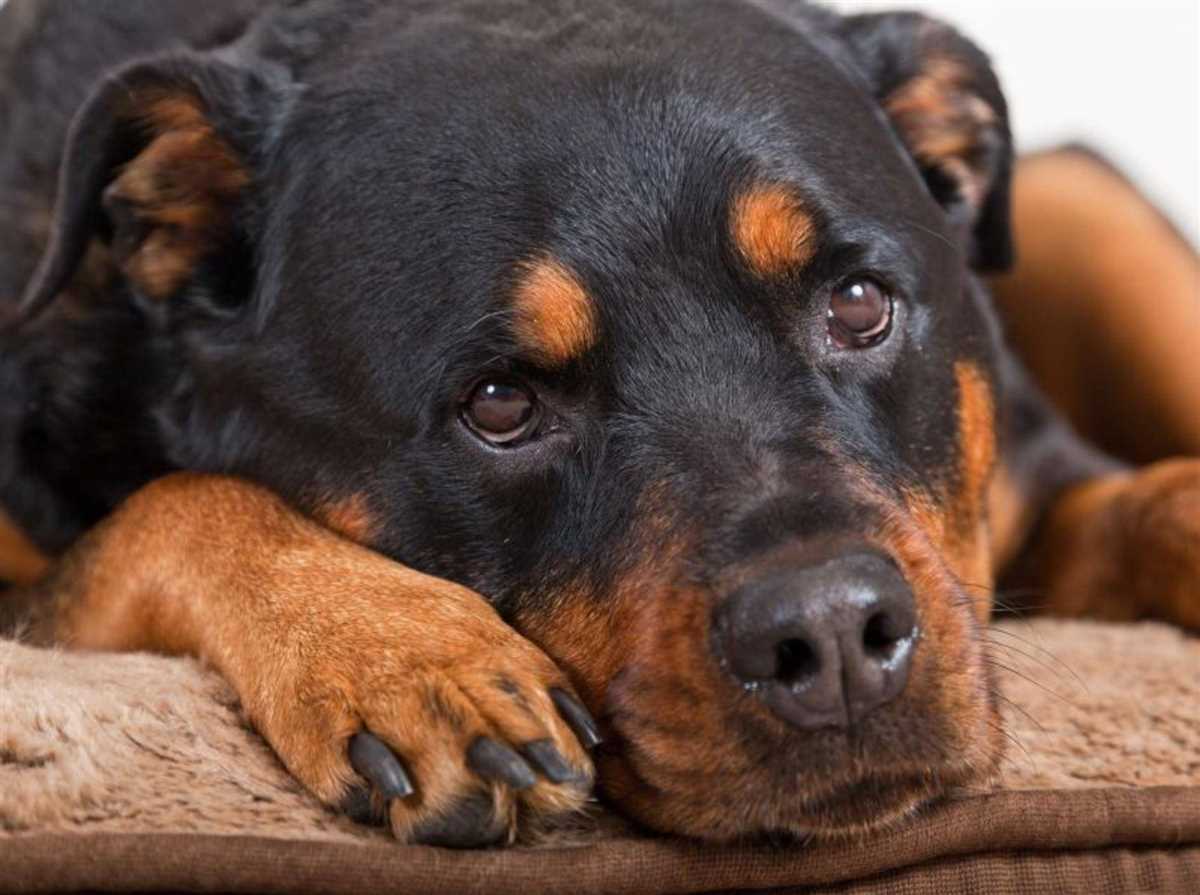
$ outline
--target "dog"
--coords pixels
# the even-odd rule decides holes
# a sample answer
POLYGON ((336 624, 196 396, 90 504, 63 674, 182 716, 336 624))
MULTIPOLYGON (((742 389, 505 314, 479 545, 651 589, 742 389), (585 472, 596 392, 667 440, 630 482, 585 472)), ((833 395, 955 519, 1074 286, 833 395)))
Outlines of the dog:
MULTIPOLYGON (((294 776, 328 806, 387 823, 399 840, 463 848, 516 841, 585 810, 593 791, 641 826, 715 841, 760 835, 833 835, 879 828, 993 772, 1003 748, 987 631, 998 575, 1034 590, 1047 610, 1115 618, 1152 616, 1200 629, 1200 462, 1178 458, 1135 468, 1079 436, 1010 349, 984 277, 1012 268, 1014 206, 1036 248, 1067 236, 1043 223, 1064 205, 1063 166, 1082 165, 1118 215, 1081 212, 1095 234, 1141 214, 1141 199, 1079 152, 1032 162, 1052 172, 1021 202, 1004 98, 985 54, 946 24, 915 14, 841 15, 798 0, 404 0, 223 0, 73 5, 11 0, 0 15, 0 163, 4 240, 0 252, 0 504, 5 510, 3 620, 31 641, 98 650, 151 650, 200 656, 231 682, 250 720, 294 776)), ((1037 294, 1072 293, 1095 267, 1095 243, 998 280, 1002 307, 1060 316, 1037 294)), ((1172 391, 1190 376, 1189 357, 1135 391, 1172 450, 1196 450, 1197 391, 1172 391)), ((1125 234, 1125 248, 1163 268, 1195 270, 1186 244, 1125 234)), ((1103 352, 1063 354, 1082 329, 1032 324, 1032 340, 1086 372, 1103 352)), ((1147 327, 1190 321, 1187 277, 1143 315, 1147 327)), ((1059 382, 1056 400, 1088 390, 1059 382)))

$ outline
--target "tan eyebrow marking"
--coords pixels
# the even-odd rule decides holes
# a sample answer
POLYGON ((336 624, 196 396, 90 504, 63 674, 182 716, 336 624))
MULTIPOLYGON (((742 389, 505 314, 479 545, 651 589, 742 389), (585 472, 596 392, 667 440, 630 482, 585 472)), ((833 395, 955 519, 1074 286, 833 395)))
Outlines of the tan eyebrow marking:
POLYGON ((737 198, 733 206, 730 225, 733 242, 754 272, 762 276, 773 276, 802 267, 814 256, 816 244, 816 225, 795 194, 785 186, 774 184, 755 185, 737 198))
POLYGON ((521 265, 520 275, 513 299, 515 333, 520 345, 549 364, 561 366, 579 357, 595 344, 598 334, 595 308, 592 299, 574 274, 559 261, 549 256, 542 256, 521 265))

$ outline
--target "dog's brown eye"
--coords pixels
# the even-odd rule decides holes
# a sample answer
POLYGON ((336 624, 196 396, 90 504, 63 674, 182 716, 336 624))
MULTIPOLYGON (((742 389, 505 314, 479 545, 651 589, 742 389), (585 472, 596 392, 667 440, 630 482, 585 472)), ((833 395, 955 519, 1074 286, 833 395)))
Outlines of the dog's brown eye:
POLYGON ((832 293, 828 313, 829 334, 834 344, 841 348, 860 348, 872 346, 883 340, 890 330, 893 312, 893 299, 881 285, 870 279, 861 278, 848 281, 837 287, 832 293))
POLYGON ((470 428, 485 440, 494 444, 512 444, 531 432, 536 421, 537 411, 536 399, 529 390, 518 384, 501 380, 489 380, 481 383, 475 388, 464 407, 463 416, 470 428))

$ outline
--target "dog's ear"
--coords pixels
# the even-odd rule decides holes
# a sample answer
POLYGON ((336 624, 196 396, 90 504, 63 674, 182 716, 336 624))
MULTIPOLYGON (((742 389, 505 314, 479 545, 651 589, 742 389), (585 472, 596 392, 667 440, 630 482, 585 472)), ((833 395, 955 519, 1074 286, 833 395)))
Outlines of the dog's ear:
POLYGON ((108 77, 83 105, 71 125, 62 160, 50 243, 22 298, 21 317, 28 319, 52 303, 71 280, 93 239, 107 244, 114 269, 136 299, 146 307, 164 306, 191 286, 198 303, 224 307, 244 297, 249 252, 246 224, 258 168, 274 123, 282 112, 286 91, 277 75, 216 56, 185 54, 134 63, 108 77))
POLYGON ((1009 191, 1013 151, 1004 97, 986 54, 946 24, 915 13, 850 15, 840 27, 860 68, 902 142, 914 158, 935 198, 942 204, 954 225, 962 230, 968 242, 971 263, 979 270, 1002 270, 1012 265, 1013 251, 1010 229, 1009 191))

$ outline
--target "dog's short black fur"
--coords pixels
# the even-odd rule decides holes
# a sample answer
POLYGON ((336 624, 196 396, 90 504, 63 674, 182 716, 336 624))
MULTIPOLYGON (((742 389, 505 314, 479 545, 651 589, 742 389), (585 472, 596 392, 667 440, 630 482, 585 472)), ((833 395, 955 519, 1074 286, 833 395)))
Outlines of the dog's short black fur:
MULTIPOLYGON (((96 18, 49 10, 27 35, 53 74, 9 81, 5 194, 27 195, 26 219, 42 217, 56 160, 67 150, 55 253, 29 292, 37 305, 60 293, 92 236, 133 239, 99 207, 111 172, 140 149, 137 122, 109 122, 111 97, 136 82, 165 82, 200 93, 218 128, 253 169, 254 189, 233 210, 239 251, 219 253, 164 307, 137 298, 102 303, 87 325, 85 356, 63 351, 56 332, 40 353, 21 331, 23 361, 52 368, 15 377, 46 412, 29 419, 20 452, 6 444, 8 476, 32 492, 4 497, 41 544, 61 550, 126 494, 166 468, 220 469, 248 475, 286 493, 368 489, 387 522, 386 552, 497 594, 519 590, 513 569, 537 569, 536 556, 598 557, 598 532, 616 530, 643 483, 621 480, 683 464, 694 445, 717 461, 729 435, 734 455, 772 431, 799 431, 827 413, 836 358, 818 379, 762 342, 762 325, 817 334, 804 368, 823 350, 824 308, 807 308, 801 297, 857 271, 874 271, 914 304, 929 352, 992 364, 987 310, 960 265, 963 250, 991 268, 1007 260, 1006 194, 1010 153, 1003 101, 981 53, 948 33, 936 38, 963 59, 997 118, 971 158, 989 185, 985 208, 970 211, 936 169, 928 170, 929 190, 873 104, 919 70, 921 19, 899 17, 842 20, 808 6, 540 4, 419 14, 408 4, 290 3, 220 55, 183 52, 109 77, 64 145, 63 125, 79 101, 124 57, 173 48, 182 38, 203 48, 246 27, 243 4, 127 4, 96 18), (618 428, 577 418, 581 481, 541 492, 454 432, 460 392, 495 363, 505 334, 501 293, 513 263, 548 250, 578 267, 599 300, 612 343, 548 383, 566 416, 586 397, 594 408, 631 411, 618 428), (732 196, 757 177, 798 184, 828 235, 824 251, 799 282, 761 284, 741 271, 719 226, 732 196), (552 490, 589 487, 603 481, 607 500, 561 500, 562 519, 490 554, 486 534, 556 509, 552 490), (62 52, 97 47, 92 66, 77 67, 42 35, 63 28, 62 52), (52 92, 61 111, 56 127, 23 122, 52 92), (742 366, 744 383, 705 368, 714 356, 742 366), (435 521, 420 495, 436 491, 435 521), (979 214, 969 238, 954 227, 979 214)), ((951 466, 952 366, 932 369, 913 351, 889 344, 884 357, 864 356, 835 370, 853 408, 892 408, 886 421, 848 412, 832 420, 866 459, 889 471, 910 468, 924 479, 951 466)), ((23 293, 42 234, 34 232, 25 252, 5 253, 4 293, 23 293)))
POLYGON ((230 474, 261 484, 318 519, 349 498, 368 520, 354 537, 399 563, 477 590, 569 672, 613 741, 600 778, 610 796, 650 825, 708 836, 863 826, 985 772, 997 755, 993 700, 979 642, 991 585, 983 494, 997 451, 1035 517, 1056 490, 1111 468, 1057 424, 1008 356, 977 273, 1009 264, 1008 191, 1012 154, 1004 101, 984 54, 946 26, 909 14, 846 17, 790 0, 529 0, 515 3, 298 0, 267 6, 234 0, 46 6, 15 0, 0 15, 0 193, 3 197, 0 502, 43 549, 58 554, 144 484, 175 469, 230 474), (921 631, 907 694, 850 727, 799 724, 792 710, 722 678, 732 662, 721 610, 748 582, 817 565, 848 551, 877 557, 908 581, 921 631), (537 405, 516 440, 496 445, 472 416, 481 385, 537 405), (839 328, 838 302, 865 283, 888 299, 891 319, 867 339, 839 328), (513 304, 529 292, 582 303, 566 326, 567 351, 536 345, 556 323, 513 304), (187 183, 172 181, 175 155, 140 178, 154 152, 182 152, 187 183), (579 625, 600 615, 638 630, 592 628, 579 647, 579 625), (199 142, 171 150, 173 128, 199 142))

